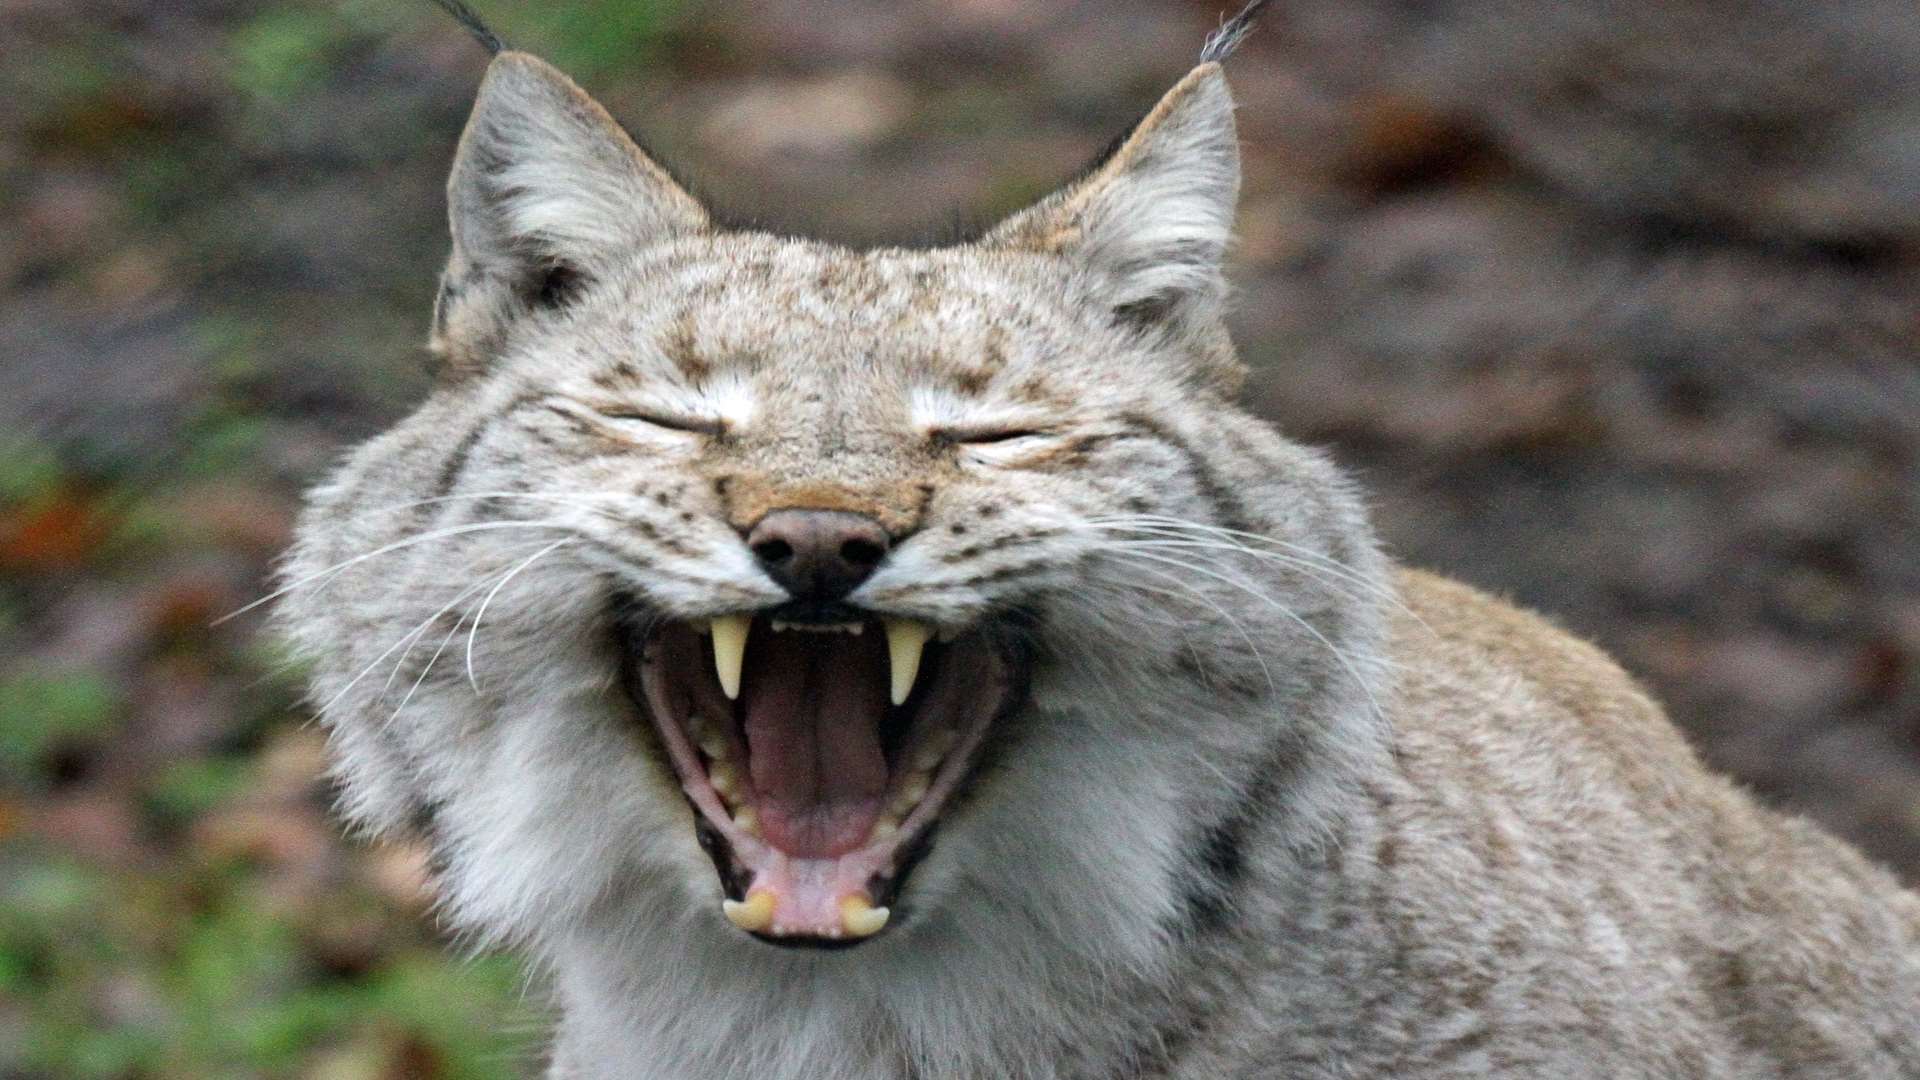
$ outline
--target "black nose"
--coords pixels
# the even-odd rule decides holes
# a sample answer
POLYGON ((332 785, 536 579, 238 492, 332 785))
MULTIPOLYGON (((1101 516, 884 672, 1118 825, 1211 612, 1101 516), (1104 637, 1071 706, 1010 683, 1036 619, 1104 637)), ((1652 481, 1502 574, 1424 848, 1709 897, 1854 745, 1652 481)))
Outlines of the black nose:
POLYGON ((747 544, 769 575, 799 602, 821 604, 839 601, 869 577, 888 552, 892 538, 877 520, 862 514, 831 510, 789 509, 770 512, 755 525, 747 537, 747 544))

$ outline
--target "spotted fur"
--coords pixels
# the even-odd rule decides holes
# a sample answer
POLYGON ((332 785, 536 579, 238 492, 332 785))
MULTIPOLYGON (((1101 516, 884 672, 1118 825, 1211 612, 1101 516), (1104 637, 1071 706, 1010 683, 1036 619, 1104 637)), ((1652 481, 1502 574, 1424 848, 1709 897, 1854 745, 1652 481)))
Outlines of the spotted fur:
POLYGON ((1238 180, 1231 98, 1217 63, 1189 74, 1097 170, 973 243, 926 251, 863 250, 721 227, 564 76, 523 53, 501 52, 487 75, 450 184, 454 245, 434 324, 445 373, 425 404, 316 488, 284 574, 283 626, 314 664, 313 695, 330 732, 345 814, 372 833, 417 835, 433 845, 444 915, 476 938, 526 955, 558 1006, 554 1078, 932 1080, 1278 1077, 1891 1077, 1920 1075, 1920 902, 1840 844, 1766 811, 1701 769, 1655 707, 1601 655, 1543 623, 1447 582, 1392 569, 1379 553, 1353 487, 1323 456, 1286 441, 1233 403, 1240 368, 1222 324, 1222 271, 1238 180), (746 550, 741 532, 772 508, 858 509, 901 539, 853 600, 884 613, 1017 635, 1034 656, 1032 688, 896 905, 894 925, 857 949, 827 953, 773 949, 732 929, 679 787, 622 684, 616 621, 754 610, 784 598, 746 550))

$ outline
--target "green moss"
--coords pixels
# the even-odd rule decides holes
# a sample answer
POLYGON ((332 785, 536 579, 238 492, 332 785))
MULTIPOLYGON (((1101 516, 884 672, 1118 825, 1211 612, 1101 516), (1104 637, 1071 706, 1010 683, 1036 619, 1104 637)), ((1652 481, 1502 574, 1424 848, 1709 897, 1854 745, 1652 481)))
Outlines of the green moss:
POLYGON ((330 12, 293 6, 273 6, 233 31, 228 41, 229 78, 238 93, 275 102, 290 100, 308 87, 321 83, 327 72, 327 62, 346 37, 346 27, 330 12))
POLYGON ((679 7, 677 0, 577 0, 573 2, 522 6, 512 20, 514 33, 510 38, 516 45, 535 50, 579 80, 589 79, 603 72, 636 72, 644 70, 657 55, 679 7))
POLYGON ((27 672, 0 681, 0 778, 36 787, 46 781, 45 771, 53 755, 60 750, 103 740, 116 727, 121 711, 120 697, 102 678, 86 672, 62 673, 27 672))
POLYGON ((0 437, 0 504, 20 505, 51 495, 62 478, 63 470, 57 455, 51 447, 24 437, 0 437))
MULTIPOLYGON (((27 1010, 27 1039, 14 1062, 0 1044, 0 1074, 100 1078, 138 1075, 163 1080, 311 1075, 310 1065, 337 1047, 365 1048, 368 1061, 389 1063, 395 1046, 417 1047, 438 1066, 436 1076, 504 1080, 526 1075, 532 1017, 517 1000, 521 976, 514 964, 498 958, 469 963, 448 958, 426 942, 381 957, 381 965, 360 975, 330 972, 307 950, 302 921, 314 917, 302 906, 275 899, 252 868, 236 865, 148 875, 107 874, 66 858, 0 852, 0 988, 27 1010)), ((357 901, 379 912, 376 898, 361 892, 357 901)))
POLYGON ((147 782, 144 801, 147 812, 166 826, 180 826, 228 802, 246 790, 253 773, 250 762, 243 758, 184 759, 166 767, 147 782))

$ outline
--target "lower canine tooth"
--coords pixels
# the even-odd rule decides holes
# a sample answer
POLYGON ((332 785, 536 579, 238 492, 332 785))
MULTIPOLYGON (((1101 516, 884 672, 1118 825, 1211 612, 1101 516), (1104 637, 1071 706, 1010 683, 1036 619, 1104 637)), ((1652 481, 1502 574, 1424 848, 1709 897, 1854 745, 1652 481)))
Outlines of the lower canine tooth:
POLYGON ((911 693, 921 662, 924 647, 933 634, 932 628, 923 623, 907 620, 887 619, 884 624, 889 647, 891 674, 891 702, 896 706, 904 704, 911 693))
POLYGON ((886 925, 890 915, 889 908, 873 906, 868 898, 863 895, 856 894, 843 897, 840 904, 842 928, 849 937, 863 938, 875 934, 886 925))
POLYGON ((718 764, 710 769, 708 779, 715 791, 724 797, 732 798, 740 792, 740 775, 732 765, 718 764))
POLYGON ((732 819, 735 826, 751 836, 759 836, 757 812, 751 806, 738 808, 732 819))
POLYGON ((750 617, 742 615, 727 615, 714 618, 712 625, 712 637, 717 677, 728 700, 737 699, 740 689, 745 650, 751 623, 750 617))
POLYGON ((723 913, 730 922, 741 930, 751 933, 764 932, 772 925, 775 899, 771 891, 761 890, 753 892, 743 901, 723 900, 723 913))

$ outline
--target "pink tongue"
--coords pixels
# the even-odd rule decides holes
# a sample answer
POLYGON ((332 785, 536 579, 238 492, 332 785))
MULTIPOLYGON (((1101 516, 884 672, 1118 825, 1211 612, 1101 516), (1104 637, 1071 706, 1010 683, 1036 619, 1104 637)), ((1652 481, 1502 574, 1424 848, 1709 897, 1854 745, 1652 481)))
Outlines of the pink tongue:
POLYGON ((790 631, 754 634, 743 693, 749 765, 762 835, 772 846, 796 857, 838 857, 865 844, 878 818, 889 775, 878 732, 889 700, 881 678, 886 669, 885 649, 879 635, 816 634, 790 631))

